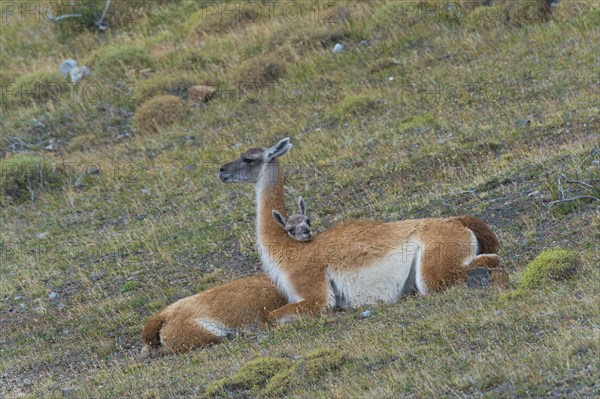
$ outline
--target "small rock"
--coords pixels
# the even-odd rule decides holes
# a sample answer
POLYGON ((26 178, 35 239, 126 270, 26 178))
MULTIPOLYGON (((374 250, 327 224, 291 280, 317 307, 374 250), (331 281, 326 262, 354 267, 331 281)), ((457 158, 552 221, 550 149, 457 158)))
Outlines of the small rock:
POLYGON ((101 173, 101 169, 99 167, 95 166, 94 166, 88 170, 88 174, 91 175, 99 175, 101 173))
POLYGON ((90 277, 92 281, 94 281, 95 282, 100 280, 104 275, 104 273, 103 272, 100 272, 96 273, 92 273, 90 277))
POLYGON ((370 46, 371 42, 367 40, 361 40, 359 43, 359 45, 365 47, 370 46))
POLYGON ((52 151, 56 150, 56 145, 53 139, 50 139, 49 142, 49 144, 44 148, 48 151, 52 151))
POLYGON ((66 77, 73 68, 77 67, 78 63, 73 59, 68 59, 64 61, 63 61, 61 65, 59 70, 61 74, 65 77, 66 77))
POLYGON ((44 232, 43 232, 36 234, 36 238, 41 239, 45 238, 49 233, 46 231, 44 232))
POLYGON ((362 319, 370 317, 372 315, 372 311, 371 309, 367 309, 369 310, 364 311, 360 314, 360 318, 362 318, 362 319))
POLYGON ((75 389, 70 387, 64 387, 66 388, 62 388, 61 392, 64 397, 75 397, 75 389))
POLYGON ((55 292, 51 292, 49 295, 49 299, 51 300, 55 300, 57 298, 58 294, 55 292))
POLYGON ((135 218, 139 221, 143 221, 147 216, 146 214, 141 214, 139 215, 135 218))
POLYGON ((17 301, 22 299, 22 296, 18 295, 14 297, 14 300, 17 301))
POLYGON ((394 77, 390 76, 389 78, 388 76, 388 81, 394 81, 394 77))
POLYGON ((528 119, 521 119, 517 122, 517 126, 521 128, 523 128, 529 126, 531 123, 532 122, 528 119))
POLYGON ((25 386, 29 386, 33 385, 33 383, 30 379, 26 378, 24 380, 23 378, 23 383, 25 386))
POLYGON ((494 313, 495 316, 497 316, 501 314, 503 312, 500 310, 495 310, 494 313))
POLYGON ((375 143, 375 139, 373 138, 369 138, 371 139, 367 139, 365 142, 365 145, 371 145, 375 143))
POLYGON ((58 304, 58 308, 61 310, 65 308, 66 306, 65 304, 61 302, 61 303, 58 304))
POLYGON ((538 190, 536 190, 532 192, 527 195, 528 197, 532 197, 540 195, 540 191, 538 190))
POLYGON ((188 88, 188 100, 195 103, 202 103, 206 102, 213 97, 216 92, 216 88, 212 86, 206 85, 195 85, 197 86, 192 86, 188 88))
POLYGON ((345 46, 344 45, 340 43, 336 43, 332 50, 333 53, 336 54, 337 54, 345 50, 345 46))
POLYGON ((90 75, 91 71, 90 70, 87 66, 84 66, 80 67, 76 66, 69 71, 70 78, 72 83, 78 83, 84 78, 90 75))
POLYGON ((150 190, 146 189, 142 189, 141 192, 141 194, 146 195, 150 195, 150 190))
POLYGON ((195 169, 196 169, 197 165, 195 164, 187 164, 189 165, 185 165, 184 168, 185 171, 191 171, 195 169))
POLYGON ((185 137, 185 141, 189 143, 190 142, 194 142, 196 140, 196 136, 190 135, 189 135, 185 137))

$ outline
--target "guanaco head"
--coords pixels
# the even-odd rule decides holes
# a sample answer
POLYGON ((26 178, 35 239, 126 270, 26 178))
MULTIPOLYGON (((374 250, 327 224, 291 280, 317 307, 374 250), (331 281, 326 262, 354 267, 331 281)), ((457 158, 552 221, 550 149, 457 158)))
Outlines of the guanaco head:
POLYGON ((310 219, 306 214, 306 207, 303 198, 299 196, 297 205, 298 207, 298 213, 290 216, 286 219, 277 210, 273 210, 272 214, 275 220, 288 234, 292 238, 298 241, 310 241, 313 237, 314 234, 310 226, 310 219))
POLYGON ((245 152, 238 158, 221 166, 219 176, 222 181, 226 183, 237 182, 248 182, 255 183, 260 179, 261 170, 263 165, 272 162, 289 151, 293 147, 289 138, 284 138, 271 148, 252 148, 245 152))

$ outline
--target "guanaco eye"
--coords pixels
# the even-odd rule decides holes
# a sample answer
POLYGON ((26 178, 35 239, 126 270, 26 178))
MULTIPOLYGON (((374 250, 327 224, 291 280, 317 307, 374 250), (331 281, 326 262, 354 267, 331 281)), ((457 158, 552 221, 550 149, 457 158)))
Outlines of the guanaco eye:
POLYGON ((253 159, 247 158, 243 158, 242 161, 247 164, 251 164, 255 161, 253 159))

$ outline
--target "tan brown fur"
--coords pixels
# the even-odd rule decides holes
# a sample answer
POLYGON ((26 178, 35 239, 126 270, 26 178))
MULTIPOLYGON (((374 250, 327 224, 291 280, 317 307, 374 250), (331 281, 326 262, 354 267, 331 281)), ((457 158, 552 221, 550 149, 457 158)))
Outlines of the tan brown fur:
MULTIPOLYGON (((484 253, 495 253, 499 245, 497 239, 485 223, 473 217, 465 216, 443 219, 422 219, 385 223, 374 221, 349 221, 318 234, 309 242, 298 242, 290 238, 277 224, 270 211, 276 210, 284 214, 283 176, 277 158, 292 148, 287 138, 270 148, 257 148, 249 150, 238 159, 222 166, 220 172, 221 179, 225 182, 243 181, 256 183, 257 201, 257 237, 264 268, 290 303, 272 312, 270 319, 282 322, 294 320, 302 314, 314 314, 336 305, 337 297, 332 298, 336 274, 342 276, 342 283, 349 278, 358 278, 359 285, 366 277, 355 277, 361 273, 370 273, 371 266, 392 267, 385 261, 399 252, 408 254, 412 245, 421 256, 417 282, 418 292, 440 291, 450 286, 467 280, 466 268, 476 255, 484 253)), ((358 286, 346 285, 356 290, 358 286)), ((373 292, 373 296, 377 298, 378 292, 373 292)))
POLYGON ((270 311, 285 305, 286 301, 279 293, 269 278, 264 275, 256 275, 236 280, 180 300, 170 305, 149 319, 143 329, 142 338, 145 346, 142 352, 142 357, 152 357, 170 353, 180 353, 197 348, 219 343, 224 339, 223 331, 237 331, 266 322, 270 311), (198 320, 215 321, 215 328, 211 329, 198 323, 198 320))

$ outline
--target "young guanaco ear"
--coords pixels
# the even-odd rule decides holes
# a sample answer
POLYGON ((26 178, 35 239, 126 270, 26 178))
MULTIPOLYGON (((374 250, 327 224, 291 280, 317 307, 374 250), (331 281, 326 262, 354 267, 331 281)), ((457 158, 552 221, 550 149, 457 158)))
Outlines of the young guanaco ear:
POLYGON ((280 140, 277 144, 270 148, 265 151, 263 156, 264 162, 268 163, 274 159, 279 157, 283 155, 289 151, 292 147, 290 138, 285 138, 280 140))
POLYGON ((281 214, 281 213, 276 210, 272 210, 272 213, 273 217, 277 223, 279 225, 285 229, 286 225, 286 220, 281 214))
POLYGON ((300 196, 298 199, 298 204, 297 202, 299 213, 305 216, 306 216, 306 208, 305 203, 302 197, 300 196))

